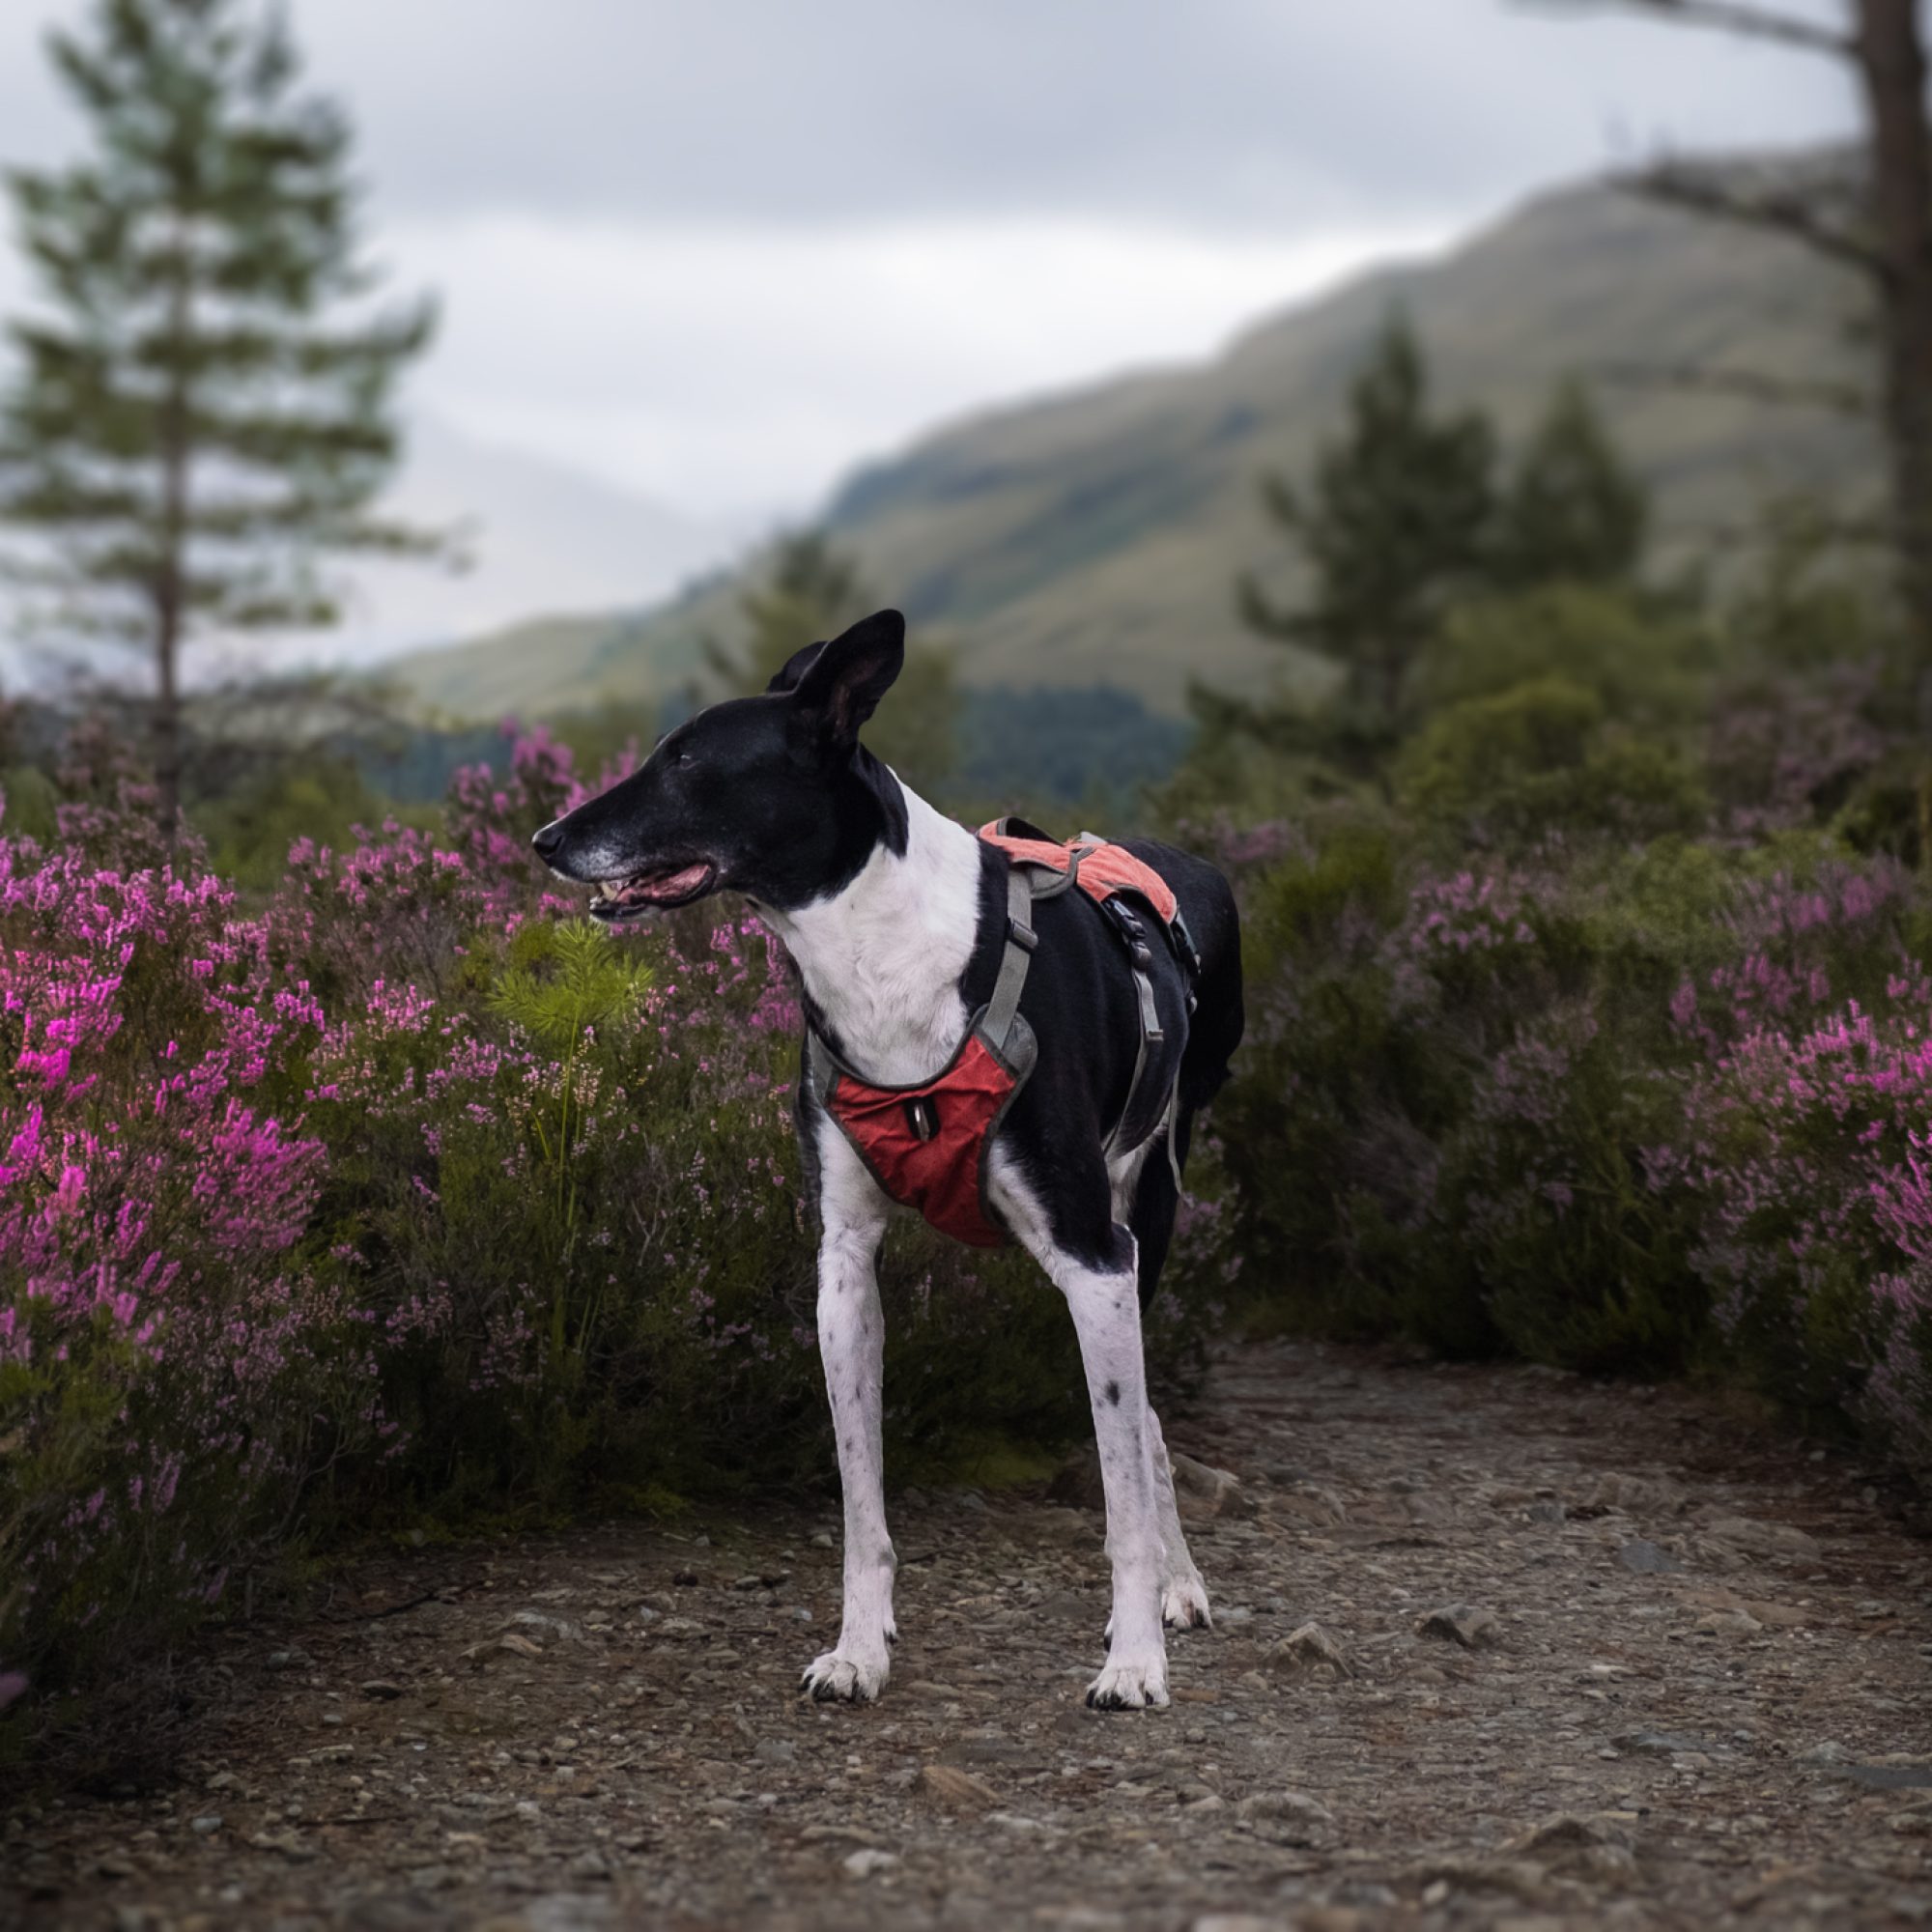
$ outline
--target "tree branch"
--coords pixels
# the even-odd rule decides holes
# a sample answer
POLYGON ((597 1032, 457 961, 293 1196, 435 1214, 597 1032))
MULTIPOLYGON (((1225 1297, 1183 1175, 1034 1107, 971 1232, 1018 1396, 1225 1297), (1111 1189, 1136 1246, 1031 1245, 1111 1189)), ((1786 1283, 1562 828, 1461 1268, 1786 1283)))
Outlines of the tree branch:
POLYGON ((1685 389, 1730 397, 1753 403, 1818 408, 1848 415, 1870 416, 1876 411, 1873 397, 1853 384, 1787 378, 1765 371, 1691 363, 1672 365, 1603 364, 1599 372, 1605 382, 1631 387, 1685 389))
POLYGON ((1530 0, 1553 11, 1621 11, 1642 14, 1678 24, 1725 32, 1840 59, 1857 59, 1860 47, 1858 37, 1742 0, 1530 0))
POLYGON ((1796 192, 1769 190, 1753 194, 1728 187, 1707 175, 1662 164, 1624 178, 1622 185, 1630 191, 1687 212, 1784 236, 1839 264, 1883 282, 1889 270, 1879 250, 1853 231, 1833 225, 1811 203, 1796 192))

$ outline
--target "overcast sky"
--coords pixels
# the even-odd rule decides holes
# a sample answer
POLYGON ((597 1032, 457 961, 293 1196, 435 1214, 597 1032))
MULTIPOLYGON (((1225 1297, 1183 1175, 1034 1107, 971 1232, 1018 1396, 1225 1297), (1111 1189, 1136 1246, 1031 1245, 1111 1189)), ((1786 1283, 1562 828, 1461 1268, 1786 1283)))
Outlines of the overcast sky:
MULTIPOLYGON (((1846 84, 1827 62, 1597 13, 1576 21, 1495 0, 293 0, 312 82, 345 99, 356 122, 380 250, 404 287, 434 286, 445 297, 446 330, 412 387, 413 403, 461 432, 646 493, 688 515, 737 519, 805 509, 850 465, 960 411, 1136 364, 1208 353, 1239 326, 1378 256, 1441 244, 1541 185, 1658 146, 1755 145, 1813 138, 1851 125, 1846 84)), ((82 0, 0 0, 0 159, 41 161, 71 151, 77 131, 37 44, 48 20, 77 16, 82 0)), ((18 266, 0 253, 0 305, 18 298, 18 266)), ((1790 0, 1795 10, 1833 14, 1832 0, 1790 0)))

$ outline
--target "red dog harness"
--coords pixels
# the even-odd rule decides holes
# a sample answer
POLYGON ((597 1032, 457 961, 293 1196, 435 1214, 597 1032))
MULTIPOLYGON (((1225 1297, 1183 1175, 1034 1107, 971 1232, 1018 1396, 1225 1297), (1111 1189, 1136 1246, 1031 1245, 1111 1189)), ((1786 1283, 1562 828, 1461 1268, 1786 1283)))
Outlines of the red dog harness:
MULTIPOLYGON (((1078 886, 1116 918, 1130 948, 1142 1019, 1142 1040, 1122 1126, 1132 1116, 1151 1046, 1163 1040, 1148 972, 1151 961, 1137 920, 1113 902, 1123 893, 1142 898, 1168 929, 1183 961, 1193 962, 1193 948, 1172 889, 1153 869, 1126 850, 1087 834, 1067 843, 1055 842, 1022 821, 1003 819, 983 827, 979 837, 1004 851, 1009 862, 1008 932, 999 975, 990 1001, 974 1015, 961 1045, 945 1068, 928 1081, 903 1087, 880 1087, 866 1081, 839 1061, 814 1028, 807 1027, 804 1071, 812 1091, 886 1193, 949 1236, 975 1247, 1002 1246, 1010 1236, 990 1211, 986 1159, 994 1133, 1037 1064, 1038 1043, 1018 1007, 1037 937, 1031 919, 1034 901, 1078 886)), ((1172 1130, 1172 1097, 1164 1124, 1172 1130)))

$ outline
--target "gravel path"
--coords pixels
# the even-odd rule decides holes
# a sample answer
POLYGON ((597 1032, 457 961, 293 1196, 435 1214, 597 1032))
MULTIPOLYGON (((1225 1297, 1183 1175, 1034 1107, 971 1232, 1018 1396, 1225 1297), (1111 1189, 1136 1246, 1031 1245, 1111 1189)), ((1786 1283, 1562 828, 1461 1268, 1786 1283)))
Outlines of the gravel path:
POLYGON ((828 1504, 669 1532, 625 1522, 487 1548, 423 1551, 361 1571, 330 1619, 230 1633, 198 1669, 213 1710, 172 1788, 12 1818, 0 1839, 0 1924, 136 1928, 724 1927, 1148 1928, 1258 1932, 1269 1927, 1845 1926, 1932 1922, 1932 1548, 1905 1532, 1856 1468, 1748 1436, 1690 1398, 1518 1370, 1424 1368, 1273 1344, 1227 1354, 1199 1411, 1169 1430, 1174 1444, 1239 1484, 1195 1475, 1191 1541, 1216 1605, 1217 1629, 1173 1637, 1170 1711, 1100 1716, 1081 1706, 1106 1613, 1098 1515, 1037 1495, 906 1494, 895 1503, 901 1640, 884 1702, 857 1711, 798 1702, 797 1672, 837 1630, 838 1563, 828 1504))

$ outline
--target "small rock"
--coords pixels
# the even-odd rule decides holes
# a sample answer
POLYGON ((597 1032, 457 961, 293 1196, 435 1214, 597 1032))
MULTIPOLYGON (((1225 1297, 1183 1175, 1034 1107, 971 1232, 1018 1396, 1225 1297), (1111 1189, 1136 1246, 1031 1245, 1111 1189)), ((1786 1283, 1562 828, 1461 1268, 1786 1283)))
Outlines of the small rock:
POLYGON ((869 1847, 854 1851, 842 1861, 844 1870, 855 1879, 863 1880, 897 1866, 901 1862, 897 1855, 869 1847))
POLYGON ((99 1875, 109 1880, 118 1880, 134 1876, 141 1869, 134 1861, 121 1853, 107 1853, 97 1860, 95 1868, 99 1875))
POLYGON ((1821 1547, 1813 1537, 1791 1525, 1740 1517, 1721 1517, 1703 1524, 1707 1536, 1746 1554, 1762 1558, 1815 1559, 1821 1554, 1821 1547))
MULTIPOLYGON (((1627 1820, 1612 1813, 1559 1813, 1533 1827, 1509 1843, 1505 1849, 1512 1855, 1534 1857, 1558 1869, 1580 1862, 1593 1868, 1599 1861, 1593 1855, 1607 1851, 1623 1854, 1623 1860, 1610 1861, 1621 1871, 1634 1847, 1627 1820)), ((1597 1873, 1591 1875, 1609 1876, 1607 1871, 1597 1873)))
POLYGON ((571 1860, 567 1867, 568 1874, 579 1881, 609 1882, 612 1876, 612 1870, 607 1856, 595 1850, 586 1850, 571 1860))
POLYGON ((1621 1751, 1653 1754, 1708 1754, 1719 1748, 1707 1741, 1681 1734, 1642 1729, 1617 1735, 1611 1742, 1621 1751))
POLYGON ((1493 1647, 1502 1643, 1503 1632, 1501 1622, 1493 1612, 1473 1604, 1454 1604, 1439 1607, 1419 1619, 1416 1625, 1417 1634, 1452 1641, 1467 1649, 1493 1647))
POLYGON ((1321 1526, 1339 1525, 1347 1520, 1346 1505, 1338 1492, 1330 1488, 1298 1477, 1289 1482, 1273 1499, 1275 1508, 1321 1526))
POLYGON ((542 1647, 530 1639, 517 1633, 507 1633, 497 1637, 471 1646, 459 1653, 462 1660, 480 1669, 493 1659, 503 1657, 536 1658, 544 1655, 542 1647))
POLYGON ((191 1831, 200 1835, 211 1835, 221 1829, 224 1820, 217 1814, 205 1814, 194 1818, 191 1822, 191 1831))
POLYGON ((1682 1514, 1689 1501, 1683 1490, 1673 1482, 1612 1472, 1598 1478, 1582 1500, 1585 1507, 1596 1511, 1653 1516, 1682 1514))
POLYGON ((982 1779, 957 1767, 941 1763, 930 1763, 921 1767, 916 1787, 921 1796, 955 1808, 989 1809, 1001 1803, 998 1793, 982 1779))
POLYGON ((534 1609, 526 1609, 515 1612, 504 1620, 503 1629, 508 1632, 515 1628, 544 1633, 563 1640, 576 1640, 582 1636, 582 1628, 573 1621, 534 1609))
POLYGON ((1559 1501, 1540 1500, 1531 1504, 1527 1512, 1528 1520, 1541 1524, 1560 1524, 1567 1520, 1568 1512, 1566 1505, 1559 1501))
POLYGON ((1268 1662, 1276 1668, 1294 1676, 1320 1681, 1340 1681, 1355 1677, 1356 1671, 1340 1643, 1312 1620, 1296 1628, 1268 1653, 1268 1662))
POLYGON ((790 1765, 796 1761, 797 1754, 796 1746, 787 1739, 759 1738, 753 1747, 753 1755, 756 1761, 773 1766, 790 1765))
POLYGON ((1709 1611, 1697 1619, 1694 1629, 1699 1634, 1725 1635, 1747 1635, 1761 1633, 1764 1627, 1758 1620, 1740 1608, 1709 1611))
POLYGON ((1664 1575, 1681 1573, 1684 1566, 1680 1560, 1656 1543, 1638 1538, 1626 1543, 1619 1549, 1619 1558, 1625 1568, 1637 1575, 1664 1575))
POLYGON ((1813 1766, 1830 1766, 1843 1763, 1850 1754, 1841 1743, 1828 1740, 1811 1747, 1797 1755, 1796 1763, 1813 1766))
POLYGON ((379 1678, 363 1681, 359 1687, 362 1696, 377 1701, 392 1701, 400 1698, 403 1694, 402 1687, 393 1681, 379 1678))
POLYGON ((1256 1512, 1256 1503, 1234 1473, 1213 1467, 1182 1454, 1171 1453, 1169 1458, 1178 1507, 1183 1517, 1198 1520, 1252 1517, 1256 1512))
POLYGON ((1243 1822, 1293 1827, 1311 1831, 1332 1824, 1334 1816, 1327 1807, 1311 1796, 1292 1789, 1255 1793, 1240 1800, 1236 1806, 1237 1815, 1243 1822))

